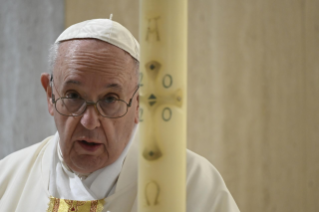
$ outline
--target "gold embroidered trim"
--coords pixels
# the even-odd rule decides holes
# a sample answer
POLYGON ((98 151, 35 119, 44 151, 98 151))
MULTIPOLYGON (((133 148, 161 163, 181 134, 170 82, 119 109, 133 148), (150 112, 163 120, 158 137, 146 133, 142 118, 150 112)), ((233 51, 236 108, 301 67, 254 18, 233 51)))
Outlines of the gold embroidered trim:
POLYGON ((102 212, 105 203, 104 199, 98 200, 85 201, 81 201, 62 199, 56 198, 51 196, 50 198, 49 207, 47 211, 48 212, 102 212))

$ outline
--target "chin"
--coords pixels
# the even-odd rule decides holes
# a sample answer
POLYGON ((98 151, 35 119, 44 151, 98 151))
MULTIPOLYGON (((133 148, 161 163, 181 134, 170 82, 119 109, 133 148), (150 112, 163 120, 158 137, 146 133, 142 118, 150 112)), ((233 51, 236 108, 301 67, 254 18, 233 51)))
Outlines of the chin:
POLYGON ((100 159, 90 155, 84 155, 86 156, 82 156, 74 158, 70 161, 72 161, 72 166, 69 167, 74 171, 78 172, 82 174, 92 173, 93 172, 104 167, 105 165, 102 163, 101 163, 100 159))

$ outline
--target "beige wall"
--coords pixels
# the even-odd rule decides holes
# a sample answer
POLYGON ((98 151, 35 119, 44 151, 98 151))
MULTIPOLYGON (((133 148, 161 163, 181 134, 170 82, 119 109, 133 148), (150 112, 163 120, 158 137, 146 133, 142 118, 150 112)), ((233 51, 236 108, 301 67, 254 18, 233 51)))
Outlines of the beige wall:
POLYGON ((318 1, 255 1, 248 0, 244 1, 218 1, 189 3, 191 7, 197 9, 192 11, 196 20, 189 20, 198 33, 190 31, 190 49, 194 49, 194 59, 190 63, 189 78, 194 80, 190 82, 189 102, 202 102, 208 107, 200 111, 195 104, 190 104, 189 119, 195 122, 189 124, 190 130, 189 139, 196 138, 205 144, 190 143, 190 148, 206 156, 219 168, 242 211, 318 211, 319 185, 318 152, 318 117, 316 113, 318 104, 319 88, 315 81, 319 81, 318 74, 319 64, 315 58, 319 56, 318 45, 318 13, 312 8, 318 8, 318 1), (198 41, 209 39, 206 44, 199 44, 198 41), (196 88, 200 83, 204 86, 196 88), (208 98, 203 101, 204 95, 208 98))
MULTIPOLYGON (((266 0, 246 0, 240 1, 222 0, 189 0, 189 29, 188 144, 189 148, 207 158, 219 169, 241 210, 249 212, 261 211, 266 212, 312 212, 319 211, 319 130, 319 12, 319 0, 292 0, 288 1, 266 0)), ((94 18, 108 18, 110 13, 114 13, 113 20, 120 22, 138 38, 138 0, 106 0, 102 1, 66 0, 66 26, 79 21, 94 18)))

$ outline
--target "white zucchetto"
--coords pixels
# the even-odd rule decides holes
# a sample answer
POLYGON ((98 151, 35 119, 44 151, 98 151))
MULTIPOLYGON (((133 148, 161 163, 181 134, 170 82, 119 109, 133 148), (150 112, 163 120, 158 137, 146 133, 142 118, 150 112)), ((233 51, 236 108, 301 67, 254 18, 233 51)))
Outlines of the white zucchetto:
POLYGON ((134 58, 139 61, 140 53, 140 49, 138 41, 134 37, 129 30, 128 31, 125 27, 118 23, 109 19, 92 19, 94 20, 89 20, 75 24, 69 27, 59 36, 55 42, 56 43, 63 41, 74 39, 93 38, 107 42, 120 48, 127 52, 134 58))

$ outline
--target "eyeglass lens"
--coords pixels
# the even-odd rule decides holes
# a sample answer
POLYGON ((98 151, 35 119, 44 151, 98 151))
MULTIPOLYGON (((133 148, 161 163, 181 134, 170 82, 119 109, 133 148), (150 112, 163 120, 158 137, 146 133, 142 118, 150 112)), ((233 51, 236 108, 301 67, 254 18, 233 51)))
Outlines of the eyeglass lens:
MULTIPOLYGON (((87 107, 87 102, 83 99, 79 98, 75 99, 65 98, 61 98, 56 101, 56 108, 58 112, 64 115, 73 116, 80 115, 84 113, 87 107)), ((99 100, 97 103, 97 108, 100 114, 105 117, 120 117, 126 114, 127 110, 128 110, 127 105, 126 103, 120 100, 106 101, 108 100, 99 100)))

